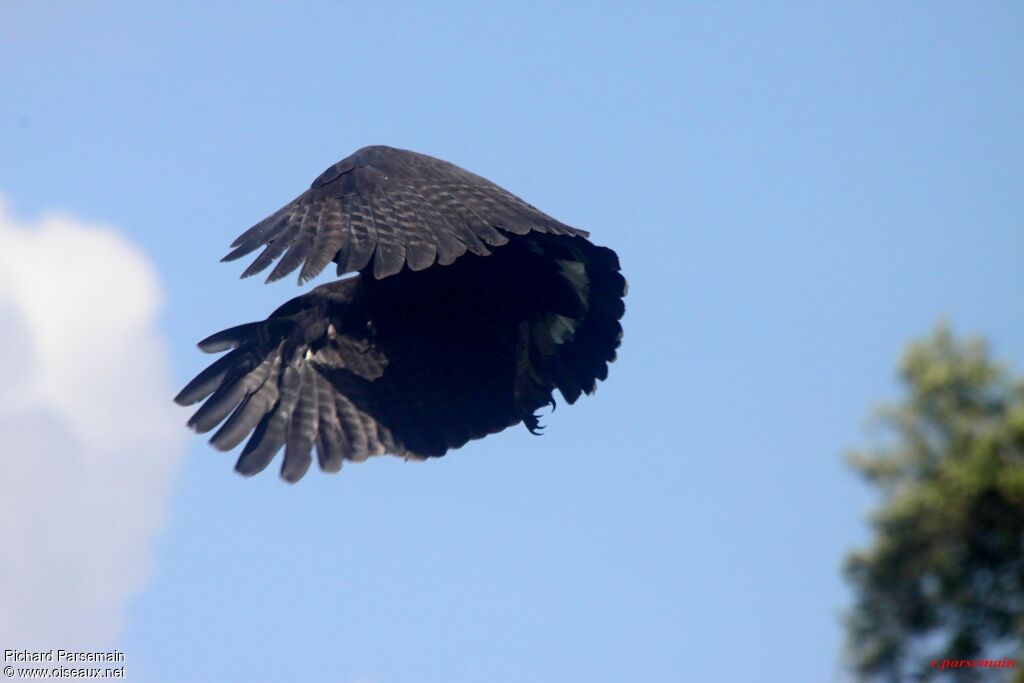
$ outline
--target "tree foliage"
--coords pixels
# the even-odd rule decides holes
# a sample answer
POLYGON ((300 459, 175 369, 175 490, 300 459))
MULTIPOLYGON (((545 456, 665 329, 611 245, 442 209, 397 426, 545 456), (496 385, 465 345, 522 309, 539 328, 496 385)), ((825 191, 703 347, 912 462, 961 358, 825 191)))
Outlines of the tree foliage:
POLYGON ((992 360, 983 341, 958 341, 946 327, 940 327, 930 338, 910 345, 899 370, 907 395, 900 404, 883 407, 878 418, 886 434, 879 447, 849 455, 850 464, 881 492, 881 503, 870 517, 875 536, 871 546, 848 556, 844 574, 854 588, 857 602, 846 620, 852 665, 863 680, 905 681, 938 679, 1024 681, 1024 383, 992 360), (1016 661, 1016 667, 996 670, 977 665, 941 671, 942 661, 993 660, 1005 662, 1004 656, 1016 661))

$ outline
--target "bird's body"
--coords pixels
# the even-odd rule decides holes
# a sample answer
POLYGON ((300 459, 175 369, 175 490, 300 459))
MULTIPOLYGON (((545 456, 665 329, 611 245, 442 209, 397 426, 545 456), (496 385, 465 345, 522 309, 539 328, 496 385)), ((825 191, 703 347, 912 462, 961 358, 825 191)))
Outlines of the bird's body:
POLYGON ((556 387, 571 404, 605 377, 620 340, 625 286, 614 251, 589 243, 584 232, 563 225, 486 180, 435 158, 385 147, 362 148, 320 176, 311 189, 236 240, 230 260, 265 247, 245 275, 258 272, 280 258, 269 279, 280 278, 301 265, 300 280, 310 278, 333 259, 340 274, 357 270, 360 274, 323 285, 284 304, 265 321, 230 328, 199 343, 206 352, 233 349, 194 379, 175 399, 185 405, 207 398, 189 424, 202 433, 224 423, 210 441, 227 451, 253 432, 236 466, 246 475, 262 470, 284 445, 283 477, 294 482, 308 470, 314 445, 322 469, 335 472, 343 462, 386 453, 417 459, 434 456, 522 421, 533 431, 537 429, 536 409, 553 402, 556 387))

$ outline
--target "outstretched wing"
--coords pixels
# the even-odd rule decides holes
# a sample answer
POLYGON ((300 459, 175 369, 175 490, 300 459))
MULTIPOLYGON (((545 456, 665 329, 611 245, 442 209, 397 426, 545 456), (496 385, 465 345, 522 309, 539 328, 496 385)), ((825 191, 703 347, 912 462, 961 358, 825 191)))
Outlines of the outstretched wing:
POLYGON ((435 264, 448 265, 467 252, 488 256, 490 247, 505 245, 509 234, 536 232, 587 237, 587 233, 563 224, 491 182, 450 163, 421 154, 383 146, 365 147, 329 168, 314 181, 310 189, 238 237, 232 245, 233 249, 223 260, 232 261, 264 248, 243 274, 243 278, 258 273, 277 261, 266 281, 278 280, 301 266, 299 283, 314 277, 332 260, 337 263, 338 274, 360 271, 372 263, 373 275, 379 279, 398 273, 406 264, 415 272, 435 264))
POLYGON ((360 460, 387 453, 414 459, 443 455, 446 451, 514 424, 522 419, 512 394, 515 346, 514 321, 455 316, 439 322, 433 314, 383 312, 379 327, 361 323, 359 277, 321 286, 285 304, 264 321, 242 325, 217 333, 199 344, 207 352, 230 351, 198 375, 174 399, 183 406, 205 401, 188 422, 200 434, 221 425, 210 441, 218 450, 232 450, 251 434, 235 468, 248 476, 264 469, 282 447, 285 451, 281 474, 287 481, 298 481, 310 467, 314 445, 322 470, 339 471, 344 460, 360 460))
POLYGON ((286 450, 282 476, 289 481, 298 481, 310 467, 312 449, 315 444, 322 469, 337 472, 345 458, 360 459, 385 452, 391 444, 388 434, 377 431, 375 421, 342 395, 317 370, 316 362, 372 378, 381 375, 385 361, 361 339, 337 335, 329 315, 332 297, 342 301, 349 299, 356 282, 349 280, 331 284, 333 297, 318 289, 284 304, 265 321, 237 326, 212 335, 198 344, 202 350, 212 353, 232 349, 198 375, 174 399, 183 406, 206 400, 189 421, 189 426, 202 434, 223 423, 210 442, 220 450, 231 450, 253 433, 239 458, 236 469, 243 474, 255 474, 266 467, 283 445, 286 450))

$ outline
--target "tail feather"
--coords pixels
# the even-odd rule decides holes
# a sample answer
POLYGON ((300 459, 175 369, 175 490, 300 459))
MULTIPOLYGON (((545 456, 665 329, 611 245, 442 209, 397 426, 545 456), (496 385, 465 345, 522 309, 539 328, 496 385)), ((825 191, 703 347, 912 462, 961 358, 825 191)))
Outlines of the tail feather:
POLYGON ((614 251, 576 238, 570 243, 575 257, 584 264, 587 284, 587 298, 586 311, 570 339, 559 345, 553 355, 538 354, 537 364, 570 405, 584 393, 591 394, 596 390, 597 381, 606 380, 608 373, 608 364, 616 359, 616 352, 621 342, 622 330, 620 322, 625 310, 623 298, 626 292, 626 281, 619 271, 619 260, 614 251))

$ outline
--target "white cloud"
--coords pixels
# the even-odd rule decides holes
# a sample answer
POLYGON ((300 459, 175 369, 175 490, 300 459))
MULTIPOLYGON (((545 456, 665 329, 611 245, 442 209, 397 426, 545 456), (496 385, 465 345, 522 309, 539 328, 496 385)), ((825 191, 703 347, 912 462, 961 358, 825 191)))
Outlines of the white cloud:
POLYGON ((139 250, 112 230, 58 214, 43 215, 35 225, 18 224, 0 196, 0 597, 0 648, 60 648, 109 645, 120 631, 123 605, 145 582, 155 534, 161 524, 185 434, 171 400, 173 394, 164 339, 156 325, 161 293, 153 267, 139 250))

